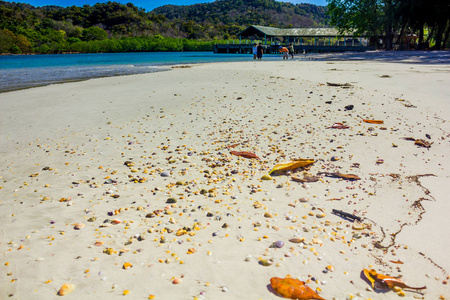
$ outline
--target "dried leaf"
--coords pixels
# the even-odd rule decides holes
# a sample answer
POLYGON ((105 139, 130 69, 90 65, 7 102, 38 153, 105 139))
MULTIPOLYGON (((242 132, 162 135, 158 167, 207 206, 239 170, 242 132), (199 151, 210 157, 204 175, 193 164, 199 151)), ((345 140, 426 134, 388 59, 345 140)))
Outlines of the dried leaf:
POLYGON ((374 124, 384 124, 384 121, 382 120, 374 120, 364 119, 360 116, 357 117, 361 118, 364 122, 374 124))
POLYGON ((383 274, 379 274, 373 269, 370 270, 364 269, 363 272, 365 276, 371 283, 373 288, 375 288, 375 283, 379 283, 382 287, 392 289, 395 287, 414 289, 415 290, 426 289, 426 286, 422 287, 412 287, 407 285, 401 280, 397 278, 384 275, 383 274))
POLYGON ((348 83, 335 83, 327 82, 327 86, 340 87, 351 87, 352 85, 348 83))
POLYGON ((269 172, 269 176, 272 172, 281 171, 285 171, 295 169, 302 167, 307 166, 314 163, 315 161, 312 159, 297 159, 299 160, 290 161, 278 164, 269 172))
POLYGON ((315 182, 319 181, 320 178, 316 176, 304 176, 303 178, 292 176, 291 178, 293 181, 302 183, 309 182, 315 182))
POLYGON ((375 120, 363 119, 364 122, 374 124, 384 124, 384 121, 382 120, 375 120))
POLYGON ((352 174, 333 173, 323 172, 322 172, 318 174, 324 174, 329 177, 341 178, 349 180, 360 180, 361 178, 356 175, 352 174))
POLYGON ((271 285, 275 292, 281 296, 285 298, 305 300, 312 299, 316 299, 323 300, 325 299, 321 297, 309 287, 302 281, 292 278, 287 277, 283 279, 283 278, 274 277, 270 279, 271 285))
POLYGON ((369 270, 365 269, 364 268, 363 272, 366 278, 370 281, 372 288, 375 288, 375 280, 371 275, 369 270))
POLYGON ((228 148, 234 148, 239 145, 240 145, 240 143, 237 143, 229 145, 225 146, 228 148))
POLYGON ((250 159, 253 158, 255 158, 259 160, 261 159, 255 154, 250 152, 241 151, 243 152, 235 151, 234 151, 229 152, 233 155, 239 156, 250 159))
POLYGON ((391 263, 400 264, 404 264, 401 260, 397 260, 397 261, 390 260, 391 263))
POLYGON ((431 143, 425 140, 421 139, 417 139, 414 144, 422 147, 429 148, 430 148, 433 143, 431 141, 431 143))
POLYGON ((416 139, 412 137, 405 137, 402 139, 409 141, 414 141, 414 143, 415 145, 427 148, 430 148, 433 143, 434 142, 429 142, 423 139, 416 139))

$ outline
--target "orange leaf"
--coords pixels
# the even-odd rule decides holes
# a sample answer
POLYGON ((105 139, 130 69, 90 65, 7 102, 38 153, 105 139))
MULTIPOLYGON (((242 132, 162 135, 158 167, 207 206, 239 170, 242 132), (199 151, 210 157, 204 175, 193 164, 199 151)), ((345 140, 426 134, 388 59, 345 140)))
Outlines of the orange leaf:
POLYGON ((373 287, 375 286, 375 283, 379 283, 382 286, 386 288, 392 289, 395 287, 406 288, 418 290, 422 289, 426 289, 426 286, 422 287, 412 287, 407 285, 401 280, 397 278, 388 276, 381 274, 377 273, 374 269, 369 270, 365 269, 363 271, 368 280, 371 282, 373 287))
POLYGON ((271 285, 275 292, 281 296, 286 298, 303 300, 314 299, 325 300, 321 297, 309 287, 305 285, 305 282, 295 279, 287 277, 283 279, 283 278, 274 277, 270 279, 271 285))
POLYGON ((382 120, 375 120, 363 119, 364 122, 374 124, 384 124, 384 121, 382 120))
POLYGON ((367 123, 376 124, 384 124, 384 121, 382 120, 375 120, 363 119, 363 118, 359 116, 357 116, 363 120, 361 121, 363 121, 367 123))

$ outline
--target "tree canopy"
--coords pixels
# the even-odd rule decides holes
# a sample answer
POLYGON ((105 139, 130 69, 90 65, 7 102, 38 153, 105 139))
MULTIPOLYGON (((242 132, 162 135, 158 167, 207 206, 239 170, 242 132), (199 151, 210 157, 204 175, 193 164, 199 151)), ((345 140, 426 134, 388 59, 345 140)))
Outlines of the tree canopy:
POLYGON ((317 27, 327 25, 328 19, 325 7, 306 4, 295 5, 271 0, 218 0, 214 2, 184 6, 166 5, 149 12, 130 3, 125 5, 117 2, 98 3, 93 5, 63 7, 55 6, 34 7, 28 4, 20 3, 0 2, 0 51, 4 53, 26 53, 30 52, 53 53, 79 51, 110 51, 116 49, 123 51, 148 51, 144 46, 134 47, 146 38, 162 44, 158 47, 151 47, 146 42, 146 47, 167 51, 171 49, 179 51, 181 44, 184 48, 188 43, 181 41, 177 43, 168 42, 177 39, 196 40, 197 46, 190 42, 190 48, 197 49, 204 47, 211 47, 212 41, 224 39, 235 39, 236 35, 250 25, 261 25, 285 28, 290 27, 317 27), (78 47, 91 43, 92 47, 78 47), (99 49, 98 45, 106 46, 99 49), (198 46, 202 43, 208 46, 198 46), (155 38, 157 35, 163 39, 155 38))
POLYGON ((417 34, 419 39, 419 47, 423 47, 431 41, 433 41, 435 50, 445 48, 448 40, 450 28, 450 6, 447 0, 327 0, 331 25, 338 27, 342 31, 356 30, 357 34, 363 33, 368 33, 375 37, 381 37, 384 41, 384 45, 386 49, 391 49, 393 42, 399 43, 409 34, 417 34), (428 32, 427 37, 427 41, 424 41, 424 32, 428 32), (393 41, 396 36, 397 40, 393 41))

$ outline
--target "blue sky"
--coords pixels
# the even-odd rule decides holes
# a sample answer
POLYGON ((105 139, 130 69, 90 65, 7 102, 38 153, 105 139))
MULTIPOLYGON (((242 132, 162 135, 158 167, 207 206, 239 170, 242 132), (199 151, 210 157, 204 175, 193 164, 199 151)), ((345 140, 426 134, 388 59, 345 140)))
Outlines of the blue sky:
MULTIPOLYGON (((189 5, 197 3, 213 2, 215 0, 149 0, 114 0, 117 2, 124 4, 131 2, 136 6, 140 8, 144 8, 146 11, 150 11, 157 7, 168 4, 179 5, 189 5)), ((41 6, 50 5, 56 5, 65 7, 74 5, 77 6, 82 6, 85 4, 93 5, 99 2, 106 2, 109 0, 76 0, 74 1, 66 0, 8 0, 6 1, 13 2, 27 3, 37 7, 41 6)), ((326 6, 326 0, 305 0, 301 1, 289 0, 283 0, 283 2, 290 2, 296 4, 303 3, 307 3, 326 6)))

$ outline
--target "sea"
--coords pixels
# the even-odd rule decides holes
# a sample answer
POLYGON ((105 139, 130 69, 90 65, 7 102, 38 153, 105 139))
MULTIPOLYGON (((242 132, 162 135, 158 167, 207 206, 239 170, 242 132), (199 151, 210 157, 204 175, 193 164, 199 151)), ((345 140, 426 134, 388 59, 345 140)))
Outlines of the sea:
MULTIPOLYGON (((217 54, 209 52, 141 52, 137 53, 111 53, 77 54, 33 55, 0 55, 0 93, 21 89, 67 82, 84 80, 92 78, 117 76, 148 73, 169 70, 171 65, 206 63, 252 61, 253 55, 249 54, 217 54)), ((265 55, 262 60, 272 60, 279 59, 279 55, 265 55)))

